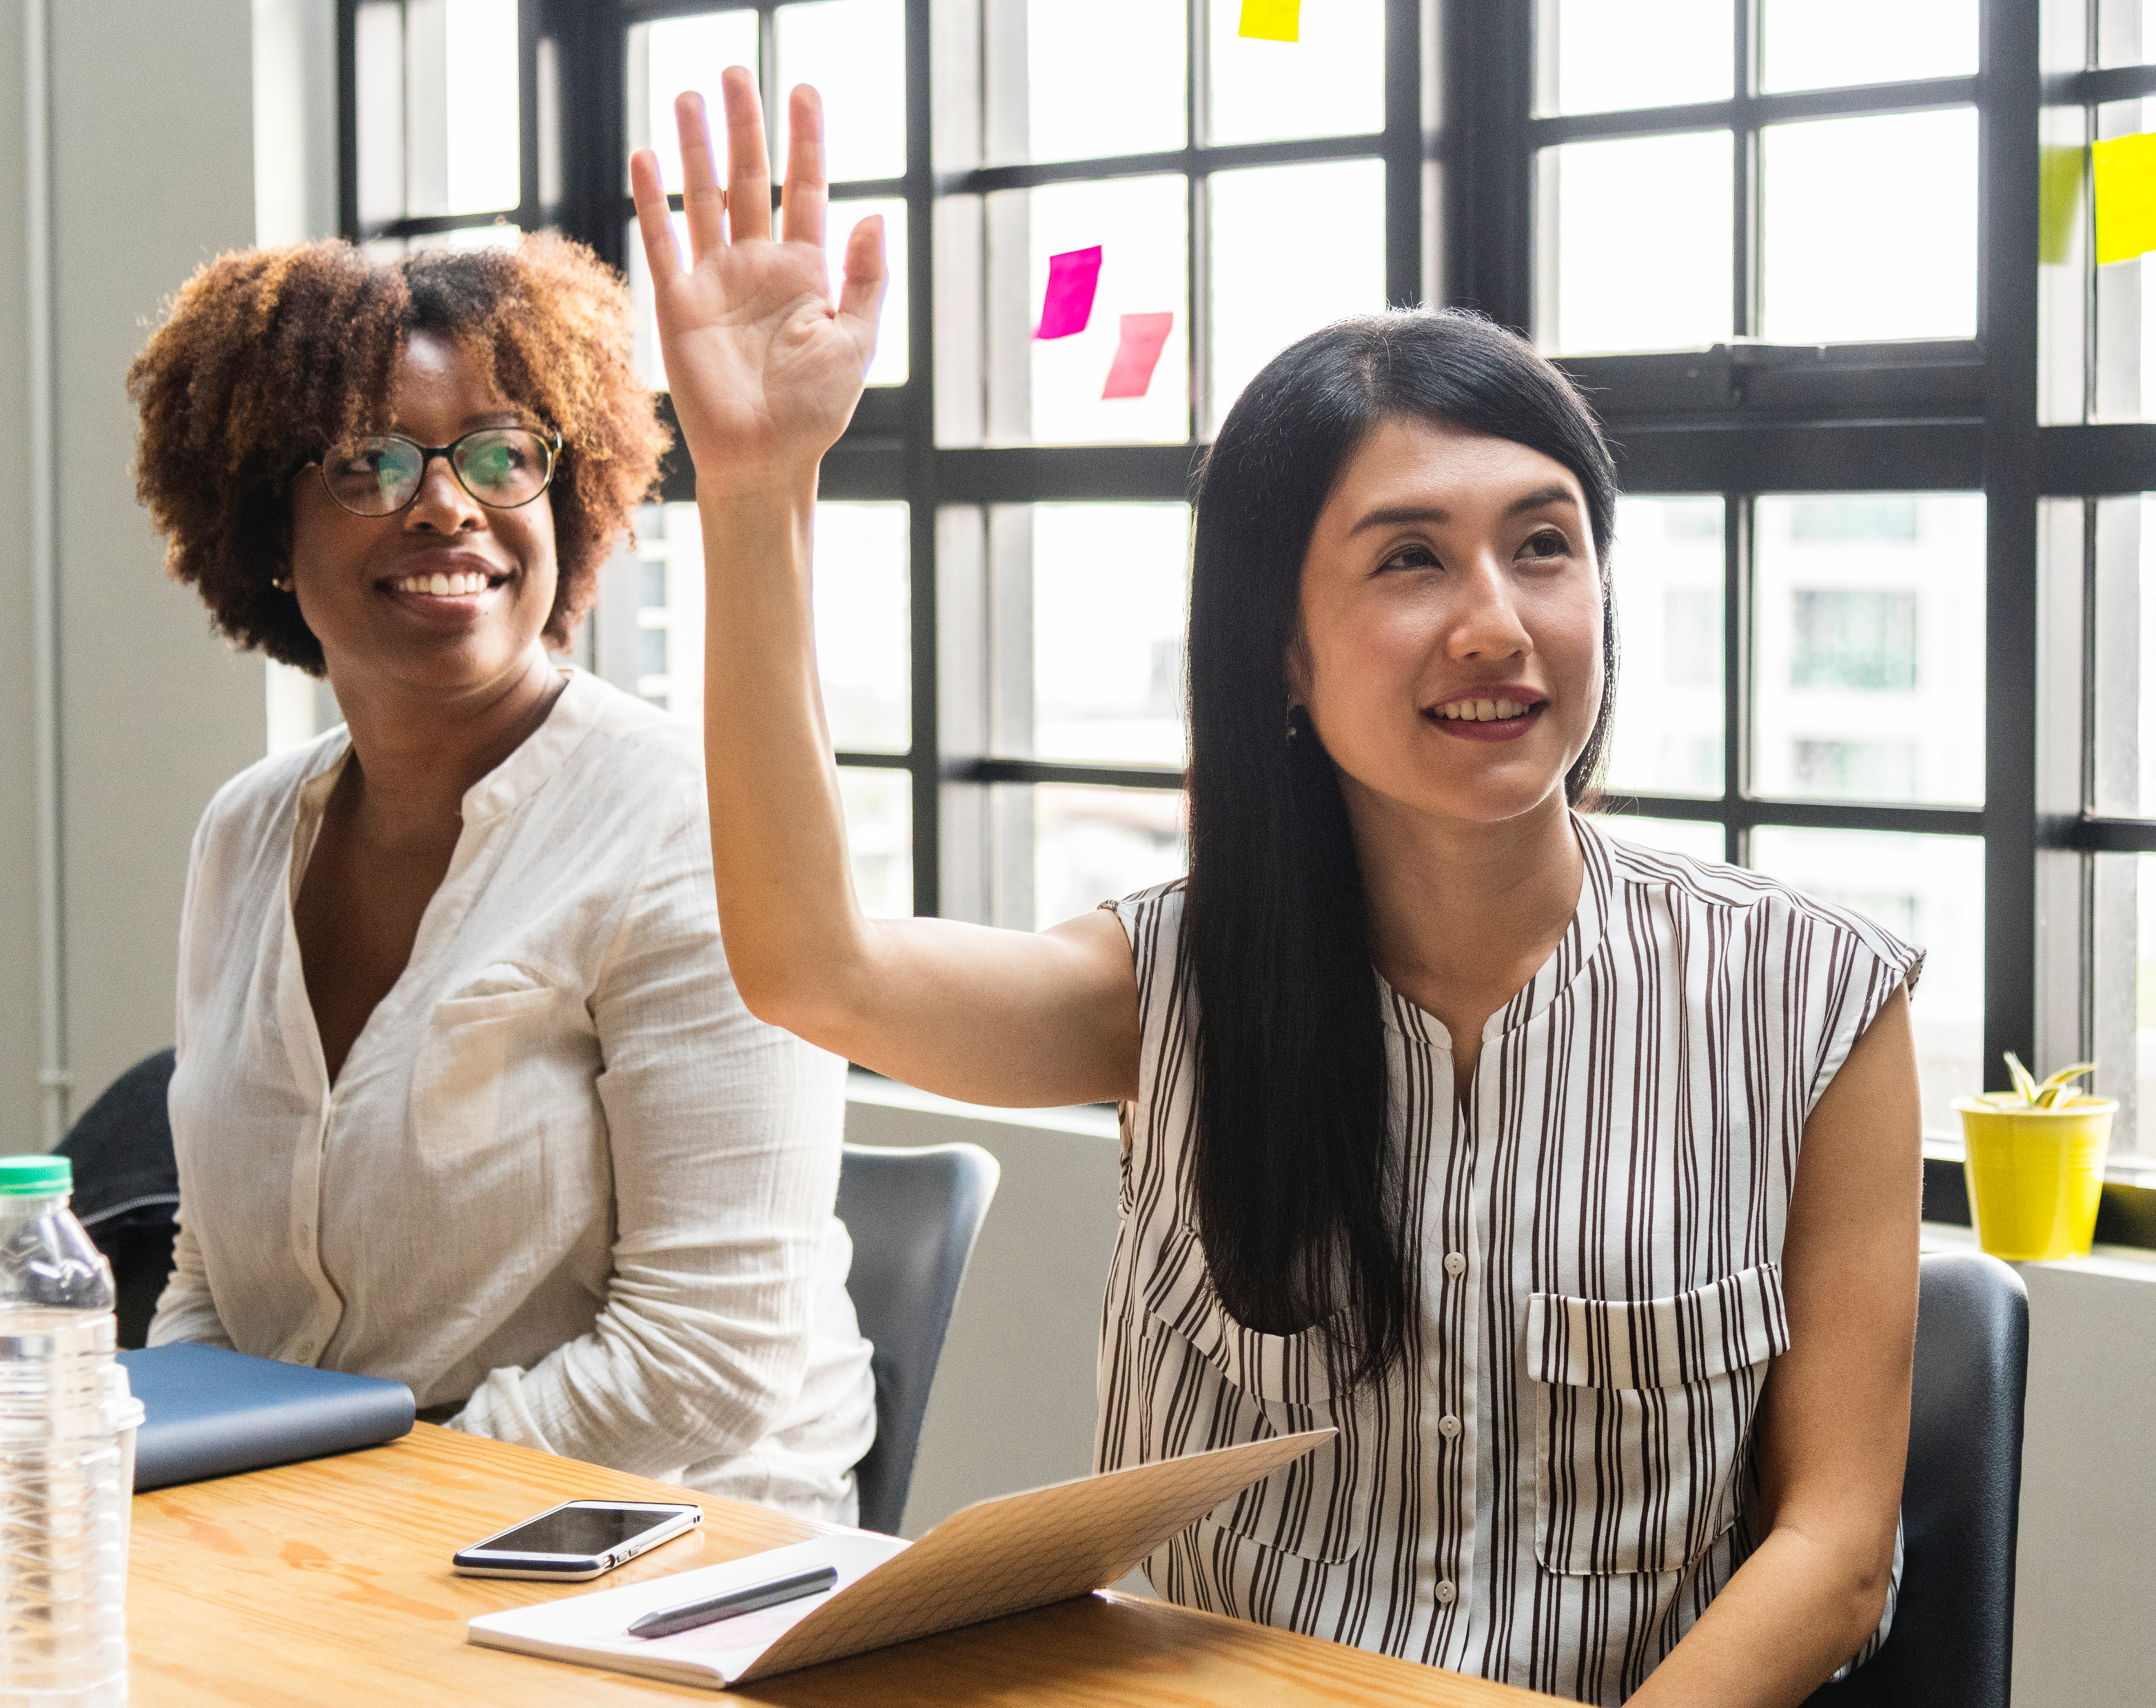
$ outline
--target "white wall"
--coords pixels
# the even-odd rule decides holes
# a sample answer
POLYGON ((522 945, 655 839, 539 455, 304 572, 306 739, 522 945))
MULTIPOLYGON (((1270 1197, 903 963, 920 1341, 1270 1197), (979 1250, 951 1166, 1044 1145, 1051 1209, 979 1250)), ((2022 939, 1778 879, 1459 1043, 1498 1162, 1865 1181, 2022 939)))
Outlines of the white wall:
POLYGON ((11 519, 0 557, 0 1151, 41 1148, 36 859, 37 799, 33 736, 35 710, 32 639, 33 604, 28 515, 31 497, 27 422, 29 412, 25 264, 24 76, 22 6, 0 7, 0 515, 11 519))
MULTIPOLYGON (((979 1143, 997 1156, 1004 1174, 958 1306, 931 1402, 905 1526, 914 1536, 968 1501, 1090 1471, 1099 1305, 1116 1230, 1116 1151, 1113 1117, 1097 1109, 1015 1113, 972 1109, 856 1075, 847 1129, 850 1141, 878 1144, 979 1143)), ((2156 1254, 2109 1249, 2084 1263, 2020 1265, 2030 1294, 2031 1337, 2017 1598, 2015 1699, 2018 1708, 2081 1708, 2156 1703, 2156 1621, 2148 1612, 2149 1586, 2156 1582, 2156 1254)), ((1928 1249, 1968 1244, 1966 1230, 1927 1228, 1928 1249)))
POLYGON ((896 1146, 970 1141, 991 1151, 1003 1173, 957 1304, 931 1398, 902 1529, 915 1536, 973 1500, 1090 1474, 1095 1409, 1095 1358, 1102 1290, 1116 1235, 1118 1145, 1113 1115, 1100 1109, 1016 1111, 970 1109, 856 1073, 845 1132, 849 1142, 896 1146))
POLYGON ((13 0, 0 10, 0 511, 16 520, 0 562, 0 1151, 38 1148, 45 1129, 41 1106, 33 625, 36 569, 29 537, 30 293, 42 283, 50 292, 54 445, 64 1013, 75 1113, 123 1068, 171 1040, 174 942, 189 837, 212 791, 264 751, 264 666, 213 638, 197 596, 170 582, 131 486, 135 416, 123 392, 124 373, 169 295, 204 259, 264 237, 280 241, 335 228, 334 0, 13 0), (50 172, 41 186, 26 182, 24 28, 29 15, 47 20, 50 172), (24 247, 31 195, 47 198, 54 223, 50 279, 32 280, 24 247), (257 94, 264 96, 264 129, 253 122, 257 94))
POLYGON ((2156 1618, 2150 1617, 2150 1587, 2156 1582, 2156 1255, 2112 1249, 2083 1263, 2021 1265, 2030 1297, 2031 1340, 2015 1624, 2015 1700, 2018 1708, 2086 1708, 2086 1705, 2156 1705, 2156 1618))
POLYGON ((203 807, 218 784, 263 753, 263 664, 213 639, 198 596, 168 580, 129 474, 136 423, 123 377, 166 298, 207 258, 252 243, 255 220, 249 0, 109 0, 51 7, 64 921, 68 1037, 78 1109, 134 1059, 172 1041, 175 938, 189 841, 203 807))

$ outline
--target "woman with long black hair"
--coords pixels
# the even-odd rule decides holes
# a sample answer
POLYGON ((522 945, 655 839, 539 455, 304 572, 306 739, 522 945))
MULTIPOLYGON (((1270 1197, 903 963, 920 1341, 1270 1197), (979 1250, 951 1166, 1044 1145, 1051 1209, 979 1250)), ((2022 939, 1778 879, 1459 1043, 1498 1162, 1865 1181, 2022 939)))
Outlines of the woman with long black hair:
POLYGON ((1745 872, 1629 849, 1583 817, 1611 709, 1613 466, 1594 422, 1562 376, 1512 335, 1462 314, 1396 314, 1339 324, 1284 351, 1235 403, 1207 460, 1197 505, 1190 630, 1191 876, 1035 936, 934 920, 866 921, 855 900, 814 658, 808 564, 818 465, 859 398, 884 276, 875 223, 856 228, 835 305, 825 287, 820 113, 812 90, 794 91, 783 239, 773 240, 762 119, 746 73, 726 78, 730 187, 717 183, 701 101, 680 103, 691 264, 677 254, 654 159, 633 163, 668 374, 698 481, 709 582, 706 745, 720 914, 735 981, 755 1012, 865 1066, 955 1097, 1010 1105, 1114 1100, 1123 1107, 1122 1225, 1104 1308, 1098 1456, 1104 1468, 1322 1424, 1337 1440, 1209 1515, 1147 1564, 1170 1598, 1595 1702, 1791 1705, 1875 1643, 1891 1613, 1913 1333, 1919 1167, 1916 1080, 1904 992, 1922 957, 1871 925, 1745 872))

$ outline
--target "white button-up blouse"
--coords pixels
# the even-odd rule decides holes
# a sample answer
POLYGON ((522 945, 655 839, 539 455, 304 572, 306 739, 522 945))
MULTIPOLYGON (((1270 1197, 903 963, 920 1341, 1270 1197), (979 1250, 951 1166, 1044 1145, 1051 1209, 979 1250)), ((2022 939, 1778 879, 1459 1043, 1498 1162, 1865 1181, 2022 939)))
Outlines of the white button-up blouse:
POLYGON ((305 984, 292 910, 327 798, 351 750, 343 730, 249 768, 218 792, 195 837, 182 927, 172 1123, 181 1177, 181 1235, 151 1341, 213 1341, 254 1354, 405 1381, 424 1409, 462 1401, 454 1427, 834 1521, 854 1518, 852 1468, 874 1437, 870 1359, 844 1287, 852 1248, 834 1211, 844 1112, 844 1063, 751 1016, 728 976, 715 906, 701 767, 693 734, 624 693, 574 673, 540 729, 465 795, 461 836, 401 976, 368 1019, 331 1086, 305 984))
POLYGON ((1148 890, 1116 905, 1135 952, 1142 1026, 1140 1095, 1123 1108, 1122 1224, 1105 1304, 1097 1460, 1103 1469, 1306 1428, 1333 1426, 1339 1438, 1213 1511, 1147 1562, 1152 1583, 1170 1599, 1595 1704, 1623 1701, 1683 1635, 1753 1547, 1753 1419, 1773 1359, 1789 1345, 1779 1264, 1804 1120, 1883 1003, 1920 967, 1922 955, 1868 922, 1751 873, 1625 845, 1575 818, 1585 869, 1574 919, 1554 955, 1486 1027, 1473 1081, 1459 1088, 1445 1028, 1379 980, 1405 1249, 1417 1269, 1404 1363, 1374 1387, 1336 1385, 1321 1330, 1284 1336, 1252 1331, 1230 1317, 1209 1282, 1188 1178, 1195 1069, 1191 996, 1177 974, 1182 885, 1148 890))

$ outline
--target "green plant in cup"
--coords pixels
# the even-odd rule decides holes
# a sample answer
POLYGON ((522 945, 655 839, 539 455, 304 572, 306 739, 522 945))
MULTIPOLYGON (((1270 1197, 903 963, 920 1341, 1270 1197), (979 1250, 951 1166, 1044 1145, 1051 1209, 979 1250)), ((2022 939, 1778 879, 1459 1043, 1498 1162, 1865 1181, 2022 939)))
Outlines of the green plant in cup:
POLYGON ((2117 1101, 2076 1091, 2073 1082, 2094 1070, 2094 1063, 2075 1063, 2039 1082, 2012 1051, 2005 1055, 2014 1090, 1956 1099, 1966 1146, 1964 1167, 1974 1220, 1984 1250, 2011 1260, 2047 1260, 2088 1254, 2101 1198, 2103 1170, 2117 1101))
POLYGON ((2010 1091, 1981 1094, 1977 1100, 2003 1110, 2062 1110, 2079 1105, 2095 1105, 2104 1100, 2071 1091, 2071 1081, 2093 1072, 2097 1064, 2086 1061, 2062 1068, 2039 1083, 2014 1051, 2005 1052, 2005 1059, 2015 1088, 2010 1091))

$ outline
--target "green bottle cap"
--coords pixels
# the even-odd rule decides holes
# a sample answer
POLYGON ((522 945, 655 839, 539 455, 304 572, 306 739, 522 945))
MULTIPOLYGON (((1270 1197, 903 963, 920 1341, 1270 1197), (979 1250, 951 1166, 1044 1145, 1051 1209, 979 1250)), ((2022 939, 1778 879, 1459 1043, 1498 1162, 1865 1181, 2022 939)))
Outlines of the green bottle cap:
POLYGON ((63 1156, 29 1155, 0 1157, 0 1197, 44 1196, 71 1192, 72 1181, 70 1160, 63 1156))

